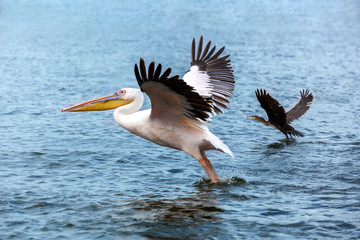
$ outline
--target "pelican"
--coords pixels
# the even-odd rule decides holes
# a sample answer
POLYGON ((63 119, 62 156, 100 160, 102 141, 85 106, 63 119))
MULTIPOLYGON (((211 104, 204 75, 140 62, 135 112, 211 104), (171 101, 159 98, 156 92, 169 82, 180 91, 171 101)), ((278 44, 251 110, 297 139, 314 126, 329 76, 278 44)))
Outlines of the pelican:
POLYGON ((147 69, 144 60, 140 59, 139 66, 135 63, 134 72, 140 89, 126 88, 117 91, 113 94, 91 100, 63 109, 62 112, 97 111, 115 109, 113 115, 115 121, 122 127, 134 134, 159 145, 183 151, 199 161, 201 165, 205 170, 212 183, 216 183, 221 180, 215 171, 211 163, 206 156, 205 151, 210 150, 215 150, 226 153, 233 157, 233 153, 219 138, 209 131, 208 123, 213 115, 220 114, 226 108, 235 86, 233 71, 230 62, 229 55, 222 56, 225 46, 216 51, 216 46, 212 46, 210 40, 203 50, 203 37, 201 35, 196 52, 195 37, 192 42, 190 68, 181 79, 178 75, 170 76, 171 68, 167 68, 163 73, 161 63, 155 68, 155 63, 151 62, 147 69), (151 102, 151 109, 139 111, 144 101, 143 92, 147 94, 151 102))
POLYGON ((280 131, 285 135, 287 139, 294 137, 304 137, 303 133, 296 130, 290 125, 291 122, 301 117, 309 109, 313 99, 313 96, 308 89, 300 91, 301 96, 300 101, 291 109, 287 113, 277 100, 270 96, 270 94, 266 92, 266 90, 261 89, 257 89, 255 92, 257 98, 260 103, 261 107, 266 111, 269 120, 267 121, 263 118, 259 116, 249 116, 248 118, 258 121, 262 123, 267 126, 270 126, 280 131))

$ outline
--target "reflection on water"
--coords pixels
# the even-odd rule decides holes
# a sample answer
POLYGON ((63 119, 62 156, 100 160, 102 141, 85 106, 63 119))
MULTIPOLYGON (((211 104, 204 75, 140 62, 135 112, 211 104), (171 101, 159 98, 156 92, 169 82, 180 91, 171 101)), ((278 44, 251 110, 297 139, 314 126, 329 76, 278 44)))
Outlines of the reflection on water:
POLYGON ((199 190, 197 193, 172 199, 157 195, 145 195, 129 201, 123 205, 117 208, 111 216, 116 221, 127 222, 129 226, 134 229, 138 229, 142 236, 157 239, 161 238, 182 239, 189 237, 200 237, 207 238, 210 233, 205 225, 212 226, 221 220, 219 213, 225 212, 218 203, 218 200, 211 190, 199 190))
POLYGON ((267 148, 272 149, 281 149, 285 147, 285 146, 289 146, 293 144, 296 144, 296 139, 283 139, 281 140, 267 145, 267 148))
MULTIPOLYGON (((174 192, 174 198, 164 195, 155 195, 147 194, 132 198, 119 206, 112 210, 111 217, 115 223, 122 225, 125 223, 126 227, 121 227, 122 231, 118 234, 127 234, 136 230, 138 234, 151 239, 186 239, 190 238, 201 239, 205 239, 215 235, 221 236, 223 230, 221 226, 226 220, 221 214, 230 208, 224 208, 222 201, 225 199, 231 199, 236 202, 246 201, 257 197, 233 193, 229 187, 243 187, 247 184, 244 179, 233 177, 218 184, 211 184, 210 180, 203 178, 196 184, 196 192, 179 196, 178 193, 174 192)), ((233 235, 229 231, 228 236, 233 235)))

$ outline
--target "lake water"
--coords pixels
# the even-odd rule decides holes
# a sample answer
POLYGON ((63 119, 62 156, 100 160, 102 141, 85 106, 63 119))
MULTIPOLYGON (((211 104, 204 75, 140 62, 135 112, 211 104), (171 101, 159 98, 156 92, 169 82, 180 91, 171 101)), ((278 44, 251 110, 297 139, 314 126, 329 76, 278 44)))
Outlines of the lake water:
MULTIPOLYGON (((314 1, 133 1, 49 1, 10 1, 0 1, 0 235, 0 239, 278 239, 360 239, 360 24, 360 2, 356 0, 314 1), (138 87, 133 72, 134 65, 142 57, 146 62, 155 61, 173 69, 174 74, 183 75, 189 67, 191 42, 193 37, 199 38, 201 34, 219 46, 226 45, 226 53, 230 54, 236 80, 236 88, 228 110, 224 114, 214 117, 210 129, 233 150, 235 158, 216 152, 209 152, 208 156, 220 176, 229 180, 225 184, 211 185, 199 163, 185 153, 155 145, 129 133, 117 125, 112 117, 112 112, 60 113, 61 109, 86 100, 112 93, 124 87, 138 87), (253 93, 258 88, 265 88, 289 110, 299 99, 301 89, 308 88, 313 92, 314 100, 310 110, 292 125, 306 136, 287 143, 281 133, 246 118, 247 114, 266 116, 253 93)), ((148 98, 143 108, 150 107, 148 98)))

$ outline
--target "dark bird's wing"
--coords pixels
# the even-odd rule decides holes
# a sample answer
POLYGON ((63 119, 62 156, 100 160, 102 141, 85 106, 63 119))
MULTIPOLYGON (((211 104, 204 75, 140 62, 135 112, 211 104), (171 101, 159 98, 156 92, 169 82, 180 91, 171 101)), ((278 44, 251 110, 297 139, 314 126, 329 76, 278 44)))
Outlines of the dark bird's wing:
POLYGON ((260 103, 261 107, 265 110, 268 116, 270 122, 273 124, 275 123, 281 125, 285 125, 286 123, 286 116, 284 108, 280 105, 278 101, 270 96, 266 91, 266 90, 261 89, 257 89, 255 93, 257 98, 260 103))
POLYGON ((307 110, 309 109, 313 99, 313 96, 308 89, 307 90, 303 90, 301 92, 300 90, 301 98, 297 105, 295 106, 290 110, 286 113, 286 120, 289 125, 292 121, 297 119, 304 115, 307 110))

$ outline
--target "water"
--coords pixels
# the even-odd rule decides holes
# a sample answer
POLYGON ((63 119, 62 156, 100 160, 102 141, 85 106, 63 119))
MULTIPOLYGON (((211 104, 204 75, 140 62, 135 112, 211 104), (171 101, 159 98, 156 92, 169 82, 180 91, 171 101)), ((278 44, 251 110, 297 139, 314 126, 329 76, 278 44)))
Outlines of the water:
MULTIPOLYGON (((0 1, 0 150, 1 156, 0 179, 0 239, 258 239, 262 238, 279 239, 360 239, 360 133, 359 129, 360 109, 359 84, 360 80, 360 5, 358 1, 206 1, 158 2, 136 1, 10 1, 0 1), (226 44, 226 53, 230 54, 236 78, 236 89, 228 111, 214 119, 210 129, 231 148, 235 155, 234 160, 222 153, 210 152, 208 156, 221 177, 229 179, 225 184, 214 186, 210 184, 199 163, 184 153, 158 146, 132 135, 119 127, 112 118, 112 112, 60 113, 61 109, 91 98, 106 95, 124 87, 138 87, 133 72, 133 65, 142 57, 148 62, 155 61, 173 69, 173 73, 183 75, 189 66, 192 37, 199 38, 201 34, 221 46, 226 44), (256 88, 265 88, 289 110, 298 100, 300 89, 310 88, 314 95, 312 107, 300 120, 292 123, 296 129, 305 133, 305 137, 287 143, 281 133, 245 118, 254 114, 265 116, 256 99, 254 92, 256 88)), ((144 108, 150 105, 147 99, 144 108)))

